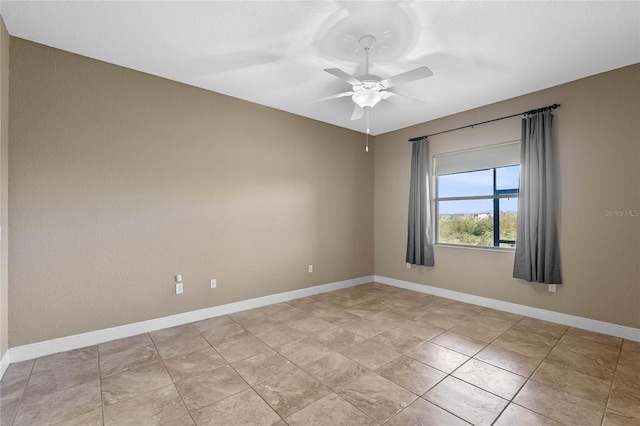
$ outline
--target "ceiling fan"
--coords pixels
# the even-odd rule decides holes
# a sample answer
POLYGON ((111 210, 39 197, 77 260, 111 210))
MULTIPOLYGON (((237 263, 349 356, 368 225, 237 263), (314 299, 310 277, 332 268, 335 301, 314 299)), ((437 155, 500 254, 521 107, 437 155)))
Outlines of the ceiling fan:
POLYGON ((312 102, 318 102, 338 98, 350 96, 355 104, 353 112, 351 116, 351 120, 357 120, 363 117, 365 111, 373 107, 379 102, 384 99, 395 103, 409 105, 415 105, 422 104, 423 101, 393 92, 387 90, 387 89, 421 79, 429 77, 433 75, 432 71, 427 67, 423 66, 401 74, 385 79, 369 74, 369 52, 373 47, 376 41, 375 37, 371 35, 365 35, 359 39, 359 45, 365 50, 365 75, 357 78, 337 68, 330 68, 323 70, 351 84, 352 90, 318 99, 312 102))

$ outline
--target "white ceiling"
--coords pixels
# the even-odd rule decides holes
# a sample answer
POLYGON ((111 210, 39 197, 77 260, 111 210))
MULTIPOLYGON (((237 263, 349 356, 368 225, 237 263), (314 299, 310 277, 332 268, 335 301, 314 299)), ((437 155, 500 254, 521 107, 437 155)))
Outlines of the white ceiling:
POLYGON ((372 34, 379 40, 371 52, 371 73, 385 78, 425 65, 431 69, 435 76, 397 87, 396 92, 426 101, 418 108, 382 101, 371 110, 370 129, 376 135, 635 63, 640 62, 640 1, 581 1, 445 2, 433 1, 195 1, 1 1, 0 10, 11 35, 72 52, 354 130, 365 131, 365 120, 350 121, 353 101, 348 97, 312 104, 306 103, 317 98, 350 90, 350 85, 322 70, 336 67, 358 76, 364 72, 364 54, 357 42, 362 35, 372 34))

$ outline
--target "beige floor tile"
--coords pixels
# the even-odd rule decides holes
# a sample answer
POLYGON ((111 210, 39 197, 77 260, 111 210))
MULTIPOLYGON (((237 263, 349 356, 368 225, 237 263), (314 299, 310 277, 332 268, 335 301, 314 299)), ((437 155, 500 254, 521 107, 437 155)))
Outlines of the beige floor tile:
POLYGON ((374 426, 378 424, 337 395, 332 393, 306 407, 290 416, 285 419, 286 423, 291 426, 306 426, 310 425, 319 426, 334 426, 339 425, 360 426, 374 426))
POLYGON ((193 417, 199 426, 242 426, 268 426, 272 425, 281 419, 252 388, 241 392, 210 405, 199 410, 193 412, 193 417))
POLYGON ((531 333, 540 334, 552 339, 557 340, 567 331, 569 327, 564 325, 528 317, 525 317, 517 323, 516 327, 518 328, 525 329, 531 333))
POLYGON ((253 389, 282 417, 287 417, 329 394, 330 390, 321 383, 303 371, 299 369, 281 376, 277 376, 258 385, 253 389))
POLYGON ((467 313, 451 312, 445 307, 426 313, 419 318, 419 322, 427 322, 431 325, 437 327, 447 330, 463 322, 471 316, 467 313))
POLYGON ((221 326, 233 323, 235 322, 227 315, 222 316, 214 317, 199 321, 193 323, 192 325, 201 333, 209 329, 214 329, 221 326))
POLYGON ((186 414, 166 423, 163 423, 162 426, 195 426, 195 424, 191 416, 192 415, 186 414))
POLYGON ((272 315, 278 312, 289 309, 293 308, 293 305, 291 305, 285 302, 281 302, 283 303, 272 304, 274 305, 268 305, 260 308, 260 310, 269 315, 272 315))
POLYGON ((384 311, 385 307, 379 304, 363 303, 361 304, 353 305, 345 309, 345 311, 354 315, 361 317, 365 317, 384 311))
POLYGON ((452 426, 462 426, 470 424, 461 419, 435 405, 423 399, 419 398, 393 418, 389 422, 384 425, 389 426, 439 426, 443 425, 452 426))
POLYGON ((419 338, 425 341, 427 341, 446 331, 445 329, 437 327, 417 321, 412 321, 399 325, 395 328, 419 338))
POLYGON ((109 406, 104 406, 104 426, 132 426, 161 425, 183 417, 188 414, 187 410, 174 386, 170 385, 109 406))
POLYGON ((529 377, 535 370, 542 361, 491 344, 474 356, 474 358, 522 376, 529 377))
POLYGON ((98 349, 100 357, 104 357, 116 353, 142 346, 145 347, 153 347, 153 342, 147 332, 143 334, 137 335, 112 341, 104 343, 98 345, 98 349))
POLYGON ((326 386, 332 389, 355 380, 365 374, 367 370, 364 366, 338 353, 333 353, 305 366, 304 370, 313 377, 318 380, 326 386))
POLYGON ((198 327, 201 335, 213 346, 215 346, 244 336, 250 333, 245 328, 234 322, 221 325, 214 327, 198 327))
POLYGON ((104 405, 110 405, 168 385, 172 384, 172 380, 161 361, 156 361, 112 375, 102 379, 101 383, 102 397, 104 405))
POLYGON ((322 307, 313 306, 305 310, 311 313, 312 316, 328 322, 334 325, 337 325, 351 321, 359 318, 359 316, 348 312, 342 309, 338 309, 334 307, 325 307, 323 303, 322 307))
POLYGON ((389 326, 377 321, 371 320, 365 317, 339 325, 343 328, 367 339, 373 337, 386 331, 390 328, 389 326))
POLYGON ((254 335, 272 348, 277 349, 285 345, 296 342, 305 338, 308 336, 282 323, 277 326, 267 328, 263 330, 254 331, 254 335))
POLYGON ((475 359, 471 359, 451 374, 455 377, 507 400, 511 400, 524 384, 527 379, 521 376, 475 359))
POLYGON ((208 347, 202 350, 196 351, 163 360, 169 374, 175 382, 219 368, 227 364, 227 363, 212 347, 208 347))
POLYGON ((263 317, 258 317, 252 320, 247 321, 243 326, 246 329, 255 335, 256 334, 270 330, 280 326, 284 323, 283 322, 271 316, 268 315, 263 317))
POLYGON ((274 351, 268 351, 240 361, 233 363, 232 366, 236 371, 248 384, 252 386, 281 375, 294 371, 296 368, 294 364, 274 351))
POLYGON ((640 372, 640 343, 627 340, 624 340, 619 360, 620 365, 640 372))
POLYGON ((18 409, 18 407, 21 401, 21 397, 16 397, 12 398, 5 398, 0 401, 0 425, 10 425, 12 424, 18 409))
POLYGON ((88 364, 93 366, 97 364, 98 355, 97 346, 92 346, 90 347, 64 352, 36 359, 30 374, 35 374, 64 369, 71 368, 80 364, 86 365, 88 364))
POLYGON ((622 345, 623 339, 616 337, 590 331, 571 327, 566 331, 565 336, 574 337, 583 340, 590 341, 605 345, 611 346, 619 349, 622 345))
POLYGON ((546 361, 545 360, 531 377, 531 379, 550 386, 556 389, 575 395, 599 405, 604 406, 606 404, 611 386, 611 380, 606 380, 590 376, 546 361))
POLYGON ((287 304, 297 308, 306 306, 308 304, 315 303, 318 301, 312 297, 304 297, 302 298, 287 301, 287 304))
POLYGON ((492 342, 492 344, 527 356, 542 361, 553 348, 557 341, 555 339, 533 334, 514 327, 501 335, 492 342))
POLYGON ((103 411, 101 407, 93 410, 87 413, 74 418, 57 423, 55 426, 103 426, 103 411))
POLYGON ((473 319, 477 322, 498 324, 496 323, 499 322, 506 324, 514 325, 524 318, 522 315, 515 314, 503 311, 488 308, 477 314, 473 319))
POLYGON ((431 339, 430 342, 437 344, 468 356, 473 356, 481 350, 487 345, 486 342, 478 340, 459 334, 449 331, 447 331, 431 339))
POLYGON ((400 356, 400 354, 386 347, 381 345, 370 339, 354 345, 340 352, 345 356, 363 365, 371 370, 375 370, 390 361, 400 356))
POLYGON ((430 390, 424 394, 424 399, 475 425, 490 425, 500 414, 508 403, 508 401, 493 394, 453 377, 449 376, 442 381, 430 390))
POLYGON ((446 373, 450 373, 469 359, 470 358, 459 353, 429 342, 426 342, 406 352, 405 355, 444 372, 446 373))
POLYGON ((371 340, 397 352, 402 353, 424 342, 424 340, 398 329, 391 329, 375 336, 371 340))
POLYGON ((577 424, 586 426, 587 425, 600 425, 605 408, 581 398, 553 388, 549 386, 530 380, 515 397, 513 402, 539 414, 543 415, 564 424, 577 424))
POLYGON ((308 337, 283 346, 278 349, 279 353, 298 366, 302 367, 332 353, 333 351, 324 345, 311 338, 308 337))
POLYGON ((170 358, 205 349, 211 346, 199 333, 195 334, 190 334, 177 337, 170 339, 159 341, 155 341, 155 345, 161 357, 164 359, 170 358))
POLYGON ((106 354, 107 355, 100 355, 99 364, 101 377, 105 377, 114 374, 157 360, 161 359, 152 342, 151 344, 136 345, 130 348, 106 354))
POLYGON ((295 307, 277 312, 271 315, 277 319, 288 324, 294 321, 302 320, 311 317, 311 314, 307 312, 300 308, 295 307))
POLYGON ((25 361, 9 365, 4 375, 0 381, 0 401, 6 401, 22 397, 32 370, 34 360, 25 361))
POLYGON ((93 425, 108 424, 132 425, 195 426, 196 422, 210 424, 266 424, 286 426, 284 419, 296 424, 403 424, 460 424, 462 417, 475 424, 489 422, 498 415, 495 425, 568 424, 640 425, 640 343, 376 283, 372 283, 195 322, 10 365, 0 383, 0 424, 26 424, 93 425))
POLYGON ((70 388, 42 395, 35 394, 31 396, 25 395, 20 404, 14 422, 14 426, 35 426, 39 425, 52 424, 77 417, 88 413, 101 406, 100 389, 100 382, 97 380, 92 382, 86 383, 70 388))
POLYGON ((577 337, 570 335, 564 335, 557 343, 556 347, 563 348, 589 356, 596 356, 612 360, 613 364, 617 362, 620 355, 620 347, 605 344, 590 340, 586 340, 581 337, 577 337))
POLYGON ((521 426, 561 426, 561 424, 553 420, 513 403, 511 403, 503 412, 494 424, 494 426, 512 426, 516 425, 521 426))
POLYGON ((612 390, 607 408, 619 414, 636 418, 640 418, 640 392, 638 392, 637 388, 620 386, 614 386, 612 390))
POLYGON ((380 424, 385 422, 394 416, 414 401, 417 397, 403 388, 380 376, 372 372, 368 372, 356 380, 340 386, 336 389, 336 393, 348 402, 363 412, 368 416, 380 424))
POLYGON ((315 334, 311 337, 335 351, 342 351, 348 347, 365 340, 365 338, 340 327, 335 327, 315 334))
POLYGON ((434 386, 446 376, 446 374, 434 368, 428 366, 420 362, 405 356, 401 356, 378 368, 375 372, 396 384, 404 388, 417 395, 421 395, 434 386))
POLYGON ((191 337, 200 335, 198 331, 193 324, 183 324, 183 325, 172 327, 151 332, 149 334, 155 345, 180 338, 191 337))
POLYGON ((196 410, 247 389, 249 386, 229 365, 210 371, 176 382, 175 386, 187 407, 191 411, 196 410))
POLYGON ((595 354, 589 355, 577 352, 565 347, 555 347, 549 354, 545 361, 559 366, 608 381, 612 380, 615 371, 616 363, 614 359, 607 359, 595 354))
POLYGON ((7 368, 4 374, 0 380, 0 393, 2 390, 2 386, 8 382, 18 379, 22 379, 26 380, 31 373, 35 360, 28 360, 26 361, 18 362, 10 364, 7 368))
POLYGON ((266 352, 272 349, 253 335, 248 335, 232 341, 226 342, 220 345, 215 346, 214 348, 226 361, 230 363, 251 357, 260 353, 266 352))
POLYGON ((248 310, 235 313, 228 315, 231 319, 246 328, 249 325, 253 325, 266 320, 270 318, 261 308, 257 308, 248 310))
POLYGON ((614 388, 618 387, 622 387, 631 388, 635 390, 640 394, 640 370, 637 370, 620 365, 618 365, 615 375, 613 383, 614 388))
POLYGON ((636 426, 640 425, 640 418, 632 417, 624 414, 618 413, 612 410, 607 410, 604 418, 603 425, 606 426, 636 426))
POLYGON ((386 310, 370 315, 366 318, 388 325, 389 327, 396 328, 401 326, 414 320, 412 320, 398 313, 393 311, 386 310))
POLYGON ((480 321, 475 318, 477 317, 472 317, 450 329, 450 331, 488 343, 491 342, 513 326, 512 324, 501 320, 490 320, 480 321))
POLYGON ((99 375, 97 351, 95 347, 88 351, 80 350, 67 352, 36 360, 24 392, 24 396, 37 395, 43 395, 60 390, 77 386, 81 384, 91 382, 99 379, 99 375))

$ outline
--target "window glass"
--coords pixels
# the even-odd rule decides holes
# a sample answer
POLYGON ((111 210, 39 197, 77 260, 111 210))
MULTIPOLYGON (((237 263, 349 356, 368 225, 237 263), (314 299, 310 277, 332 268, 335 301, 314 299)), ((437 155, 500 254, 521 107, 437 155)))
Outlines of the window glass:
POLYGON ((499 229, 499 247, 506 247, 515 248, 515 244, 517 227, 517 216, 518 198, 501 198, 499 201, 500 210, 499 229))
POLYGON ((493 229, 494 225, 493 216, 493 199, 480 200, 439 201, 439 238, 438 242, 444 243, 470 245, 487 246, 493 246, 493 229))
POLYGON ((438 192, 440 198, 485 195, 493 195, 493 169, 485 170, 467 172, 438 176, 438 192))
MULTIPOLYGON (((437 243, 492 247, 515 248, 517 227, 518 194, 520 165, 512 165, 492 168, 437 175, 437 243)), ((454 168, 455 163, 447 164, 450 170, 454 168)), ((467 156, 466 161, 470 163, 473 157, 467 156)), ((465 163, 466 168, 474 165, 465 163)), ((458 158, 463 154, 457 153, 458 158)))
POLYGON ((520 165, 515 165, 513 166, 496 168, 496 190, 517 189, 519 186, 519 179, 520 165))

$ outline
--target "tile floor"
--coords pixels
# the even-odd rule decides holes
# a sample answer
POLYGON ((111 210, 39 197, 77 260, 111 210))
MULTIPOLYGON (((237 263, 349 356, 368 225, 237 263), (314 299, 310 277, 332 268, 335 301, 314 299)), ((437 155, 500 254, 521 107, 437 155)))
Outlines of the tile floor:
POLYGON ((373 283, 167 329, 10 365, 0 384, 1 425, 348 425, 601 425, 640 425, 640 343, 373 283))

